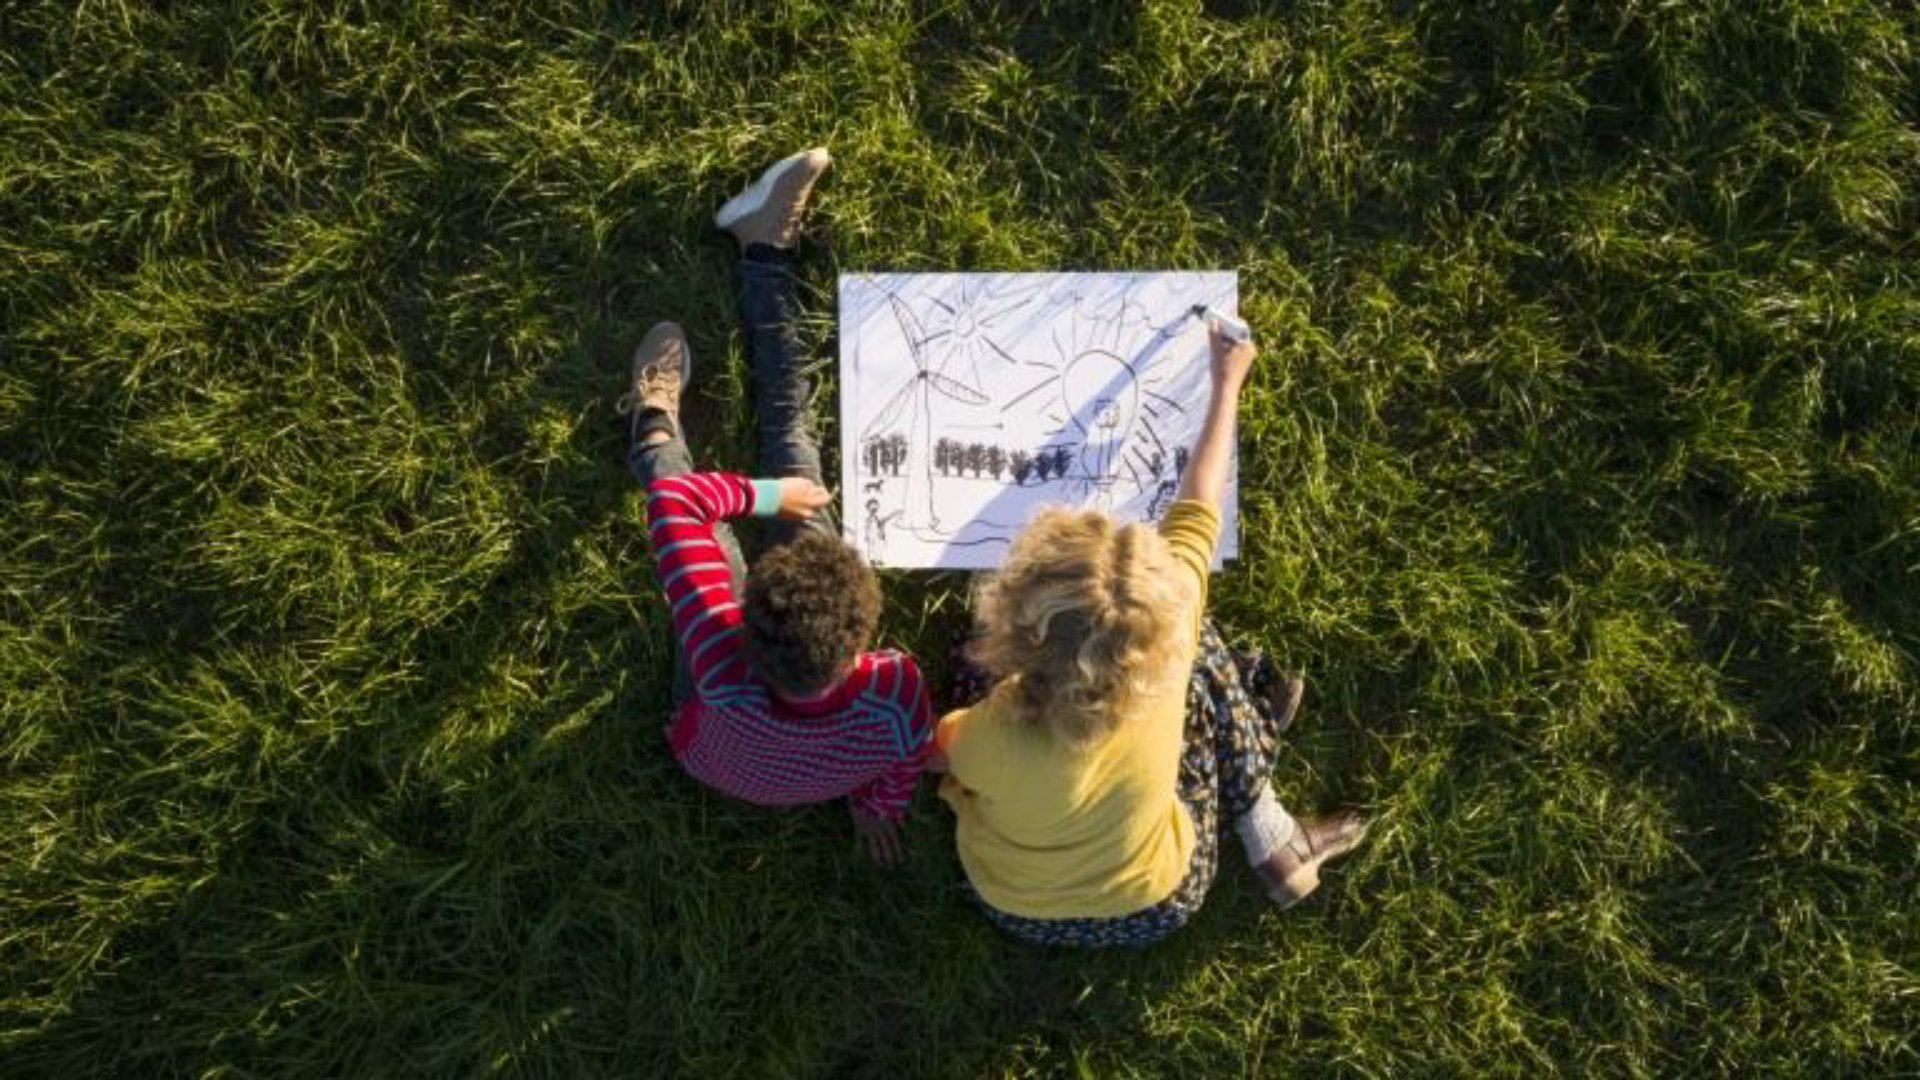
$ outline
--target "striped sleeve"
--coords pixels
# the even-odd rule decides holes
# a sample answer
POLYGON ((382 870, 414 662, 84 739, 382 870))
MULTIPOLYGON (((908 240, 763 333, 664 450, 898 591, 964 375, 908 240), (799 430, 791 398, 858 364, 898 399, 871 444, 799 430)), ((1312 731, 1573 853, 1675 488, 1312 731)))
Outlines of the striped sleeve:
POLYGON ((656 555, 658 577, 665 593, 675 631, 699 697, 706 700, 752 682, 740 646, 741 615, 729 565, 713 530, 717 523, 753 512, 755 488, 742 476, 720 473, 692 473, 655 480, 649 488, 647 507, 649 531, 656 555))
POLYGON ((897 654, 876 665, 868 693, 892 728, 897 756, 877 777, 848 794, 850 806, 855 813, 897 822, 903 818, 911 802, 930 742, 933 723, 932 711, 921 675, 912 658, 897 654))

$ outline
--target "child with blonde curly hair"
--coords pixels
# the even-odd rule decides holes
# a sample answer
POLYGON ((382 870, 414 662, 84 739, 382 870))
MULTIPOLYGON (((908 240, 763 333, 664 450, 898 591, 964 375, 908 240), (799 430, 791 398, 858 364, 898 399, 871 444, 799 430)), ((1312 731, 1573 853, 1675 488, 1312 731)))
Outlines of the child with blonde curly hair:
POLYGON ((957 816, 957 846, 969 882, 992 923, 1031 943, 1091 946, 1151 944, 1185 923, 1199 907, 1214 875, 1219 822, 1231 823, 1269 897, 1288 907, 1318 888, 1320 866, 1358 845, 1365 823, 1356 811, 1297 821, 1278 802, 1269 783, 1276 739, 1299 703, 1300 683, 1289 679, 1272 701, 1255 704, 1243 665, 1204 617, 1209 568, 1220 528, 1218 502, 1229 468, 1240 390, 1256 353, 1251 341, 1230 342, 1214 328, 1211 405, 1176 498, 1158 525, 1120 524, 1099 511, 1046 510, 1031 520, 977 596, 974 657, 996 683, 983 701, 945 716, 937 729, 935 766, 948 771, 940 792, 957 816))

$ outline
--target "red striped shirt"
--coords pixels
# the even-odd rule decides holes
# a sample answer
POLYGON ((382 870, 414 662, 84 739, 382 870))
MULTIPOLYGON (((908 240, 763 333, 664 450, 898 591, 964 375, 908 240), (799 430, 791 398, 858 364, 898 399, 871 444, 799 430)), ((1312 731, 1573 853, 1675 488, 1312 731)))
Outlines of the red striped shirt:
POLYGON ((932 726, 931 710, 917 666, 909 657, 892 649, 862 654, 842 682, 816 698, 799 702, 774 695, 756 676, 741 646, 742 613, 724 554, 712 533, 715 523, 756 512, 754 486, 743 476, 719 473, 693 473, 656 480, 649 489, 647 513, 661 581, 682 653, 687 659, 695 691, 680 707, 668 735, 676 757, 691 775, 719 791, 760 805, 787 806, 847 796, 856 811, 898 821, 911 801, 932 726))

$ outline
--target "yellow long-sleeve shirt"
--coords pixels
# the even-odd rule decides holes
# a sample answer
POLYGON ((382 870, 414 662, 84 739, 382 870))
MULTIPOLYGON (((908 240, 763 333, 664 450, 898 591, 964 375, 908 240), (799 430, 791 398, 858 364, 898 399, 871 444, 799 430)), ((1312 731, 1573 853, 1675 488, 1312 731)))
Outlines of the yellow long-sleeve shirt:
MULTIPOLYGON (((1008 685, 1000 687, 979 704, 944 716, 935 737, 950 766, 939 793, 957 815, 957 849, 969 880, 989 905, 1011 914, 1035 918, 1088 918, 1126 915, 1164 900, 1175 891, 1186 873, 1195 843, 1193 822, 1176 794, 1192 656, 1138 699, 1116 730, 1089 747, 1057 743, 1046 726, 1017 716, 1008 685)), ((1183 616, 1197 624, 1204 608, 1209 567, 1220 528, 1219 512, 1209 504, 1183 500, 1168 509, 1159 527, 1174 554, 1178 573, 1193 575, 1193 610, 1183 616)))

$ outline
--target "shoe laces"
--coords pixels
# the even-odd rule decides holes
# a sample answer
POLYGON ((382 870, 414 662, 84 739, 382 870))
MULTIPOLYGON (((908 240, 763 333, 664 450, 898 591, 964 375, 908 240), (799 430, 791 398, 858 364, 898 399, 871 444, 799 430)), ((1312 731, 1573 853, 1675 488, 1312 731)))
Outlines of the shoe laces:
POLYGON ((630 415, 646 407, 650 398, 658 398, 668 410, 677 407, 680 391, 677 364, 678 358, 670 352, 648 364, 636 373, 628 390, 614 405, 618 415, 630 415))

